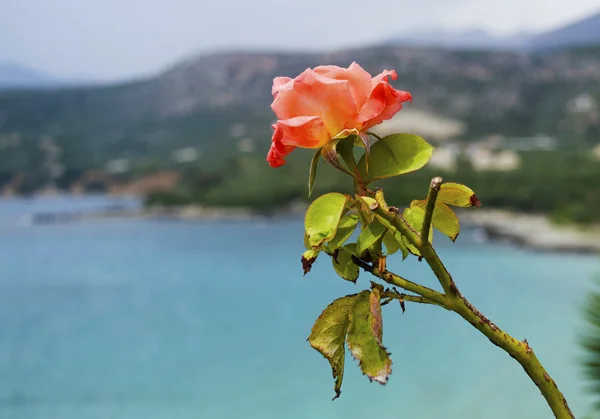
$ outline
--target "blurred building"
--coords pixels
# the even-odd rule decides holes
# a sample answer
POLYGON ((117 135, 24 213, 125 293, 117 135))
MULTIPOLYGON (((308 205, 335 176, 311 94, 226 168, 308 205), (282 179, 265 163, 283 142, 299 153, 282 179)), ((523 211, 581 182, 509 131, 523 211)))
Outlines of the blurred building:
POLYGON ((593 155, 595 159, 600 161, 600 144, 598 144, 592 151, 592 155, 593 155))
POLYGON ((191 147, 187 147, 179 149, 173 151, 171 157, 174 162, 179 163, 187 163, 195 161, 200 157, 200 152, 197 148, 191 147))
POLYGON ((248 137, 247 137, 240 139, 237 146, 238 151, 242 153, 249 153, 254 151, 255 149, 255 143, 253 139, 248 137))
POLYGON ((508 149, 499 149, 492 146, 487 142, 469 144, 463 151, 458 144, 451 143, 445 144, 439 147, 435 148, 431 158, 428 164, 432 167, 450 171, 456 170, 461 156, 465 157, 476 171, 509 171, 518 169, 521 163, 521 158, 517 151, 508 149))
POLYGON ((441 169, 451 171, 455 170, 457 166, 457 161, 460 154, 460 149, 457 145, 453 144, 447 144, 434 149, 432 156, 428 164, 432 167, 441 169))
POLYGON ((500 150, 496 150, 475 144, 468 147, 465 153, 474 169, 478 171, 509 171, 518 169, 520 165, 521 159, 519 155, 516 151, 507 149, 500 150))

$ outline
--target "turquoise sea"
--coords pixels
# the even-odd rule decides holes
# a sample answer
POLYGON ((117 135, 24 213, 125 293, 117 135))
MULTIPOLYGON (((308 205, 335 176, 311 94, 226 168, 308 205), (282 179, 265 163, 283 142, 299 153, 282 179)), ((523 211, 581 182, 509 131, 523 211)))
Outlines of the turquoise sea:
MULTIPOLYGON (((333 382, 328 363, 305 342, 313 322, 330 300, 368 287, 369 276, 363 273, 356 286, 337 278, 325 257, 303 278, 300 260, 302 250, 302 219, 252 222, 228 222, 149 220, 112 220, 32 225, 31 214, 41 211, 88 210, 107 204, 105 198, 0 200, 0 419, 350 419, 357 418, 532 419, 552 417, 538 391, 518 364, 463 320, 439 308, 409 304, 404 315, 395 303, 384 307, 384 342, 393 355, 393 374, 387 386, 371 383, 361 375, 352 357, 348 357, 341 398, 332 402, 333 382)), ((593 400, 585 393, 576 338, 582 334, 581 306, 594 274, 600 274, 600 259, 589 256, 538 253, 497 243, 476 243, 467 229, 454 244, 439 237, 439 252, 465 295, 484 313, 513 336, 527 339, 564 392, 578 418, 588 413, 593 400)), ((426 264, 413 260, 390 262, 392 270, 433 287, 436 283, 426 264)))

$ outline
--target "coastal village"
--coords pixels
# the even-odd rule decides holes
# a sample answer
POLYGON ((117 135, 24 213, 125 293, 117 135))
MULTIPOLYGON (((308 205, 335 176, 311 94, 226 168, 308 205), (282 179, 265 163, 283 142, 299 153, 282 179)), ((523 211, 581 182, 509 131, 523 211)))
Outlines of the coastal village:
MULTIPOLYGON (((515 137, 511 138, 500 135, 487 136, 477 141, 466 144, 453 140, 442 139, 438 127, 435 132, 429 132, 427 128, 420 130, 416 129, 411 132, 426 132, 421 135, 427 138, 432 138, 436 145, 428 166, 446 171, 454 171, 461 162, 468 162, 475 171, 510 171, 518 169, 521 163, 520 152, 537 150, 542 151, 556 150, 558 146, 557 139, 543 134, 527 137, 515 137)), ((203 152, 194 146, 174 150, 171 155, 172 169, 158 171, 133 177, 127 176, 131 170, 129 159, 115 159, 109 161, 104 169, 97 169, 84 171, 81 177, 70 185, 67 192, 73 194, 83 194, 89 191, 101 190, 106 193, 114 195, 134 195, 143 196, 152 192, 172 190, 178 186, 181 180, 181 172, 177 166, 201 162, 203 152)), ((47 136, 40 140, 40 148, 47 150, 48 158, 46 165, 51 176, 61 174, 62 169, 59 161, 60 151, 47 136)), ((244 127, 235 123, 230 131, 237 142, 237 152, 241 154, 254 152, 256 148, 256 140, 243 136, 244 127)), ((17 174, 0 189, 0 196, 17 196, 20 184, 24 179, 24 175, 17 174)), ((447 130, 441 135, 460 134, 460 124, 443 123, 439 124, 447 130)), ((58 194, 59 190, 50 181, 48 186, 35 192, 36 195, 58 194)), ((590 151, 590 158, 597 160, 600 165, 600 144, 590 151)), ((394 129, 394 123, 383 124, 378 133, 383 134, 394 129)))

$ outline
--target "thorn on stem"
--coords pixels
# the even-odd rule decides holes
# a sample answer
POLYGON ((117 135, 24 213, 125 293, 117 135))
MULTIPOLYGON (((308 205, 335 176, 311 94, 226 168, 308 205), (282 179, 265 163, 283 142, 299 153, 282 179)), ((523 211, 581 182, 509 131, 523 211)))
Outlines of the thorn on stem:
POLYGON ((529 344, 526 338, 525 340, 524 338, 523 342, 525 345, 527 355, 528 354, 532 352, 532 349, 529 344))

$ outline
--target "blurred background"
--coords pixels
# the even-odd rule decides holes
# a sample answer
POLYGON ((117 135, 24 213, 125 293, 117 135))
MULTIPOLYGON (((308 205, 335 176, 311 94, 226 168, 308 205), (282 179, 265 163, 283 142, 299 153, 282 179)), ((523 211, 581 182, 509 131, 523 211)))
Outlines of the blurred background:
MULTIPOLYGON (((600 305, 592 280, 600 271, 600 9, 596 0, 479 2, 472 0, 366 3, 357 0, 284 3, 272 0, 200 2, 189 0, 1 0, 0 5, 0 413, 1 419, 174 418, 357 418, 371 415, 383 418, 548 418, 552 413, 519 365, 462 320, 434 307, 384 307, 385 343, 395 360, 391 380, 384 389, 361 376, 355 362, 348 358, 341 398, 331 403, 333 381, 328 363, 305 342, 313 322, 331 300, 369 286, 365 276, 355 285, 340 280, 324 257, 304 279, 300 262, 310 151, 296 150, 281 169, 271 169, 265 161, 275 117, 270 108, 272 78, 297 75, 308 67, 326 64, 346 66, 355 61, 372 73, 394 68, 400 76, 392 85, 412 93, 413 103, 376 129, 377 133, 410 132, 423 136, 437 148, 425 169, 383 184, 389 201, 401 206, 424 197, 432 175, 473 187, 484 207, 460 213, 463 229, 456 243, 437 236, 439 251, 466 297, 507 332, 529 341, 570 402, 576 416, 594 418, 600 375, 595 368, 600 352, 597 342, 600 305)), ((434 288, 437 282, 426 266, 410 259, 390 261, 391 269, 434 288)), ((352 185, 340 174, 322 166, 313 196, 332 190, 349 191, 352 185)))

